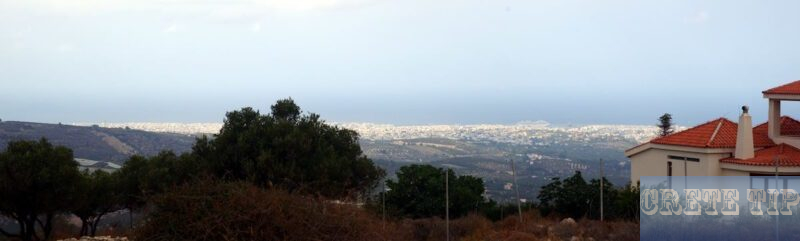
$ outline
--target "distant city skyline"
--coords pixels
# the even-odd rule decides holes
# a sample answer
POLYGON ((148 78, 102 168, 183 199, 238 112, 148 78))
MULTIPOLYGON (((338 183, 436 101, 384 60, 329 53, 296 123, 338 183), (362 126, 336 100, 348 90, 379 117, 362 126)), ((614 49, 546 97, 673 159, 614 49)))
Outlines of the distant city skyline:
MULTIPOLYGON (((577 140, 612 138, 611 139, 632 141, 638 143, 649 140, 658 134, 658 128, 654 125, 553 125, 542 122, 528 122, 508 125, 496 124, 454 125, 401 125, 366 123, 331 123, 338 126, 359 132, 360 138, 371 140, 404 140, 424 138, 442 138, 458 140, 487 141, 527 145, 533 140, 541 144, 547 142, 560 142, 556 136, 577 140)), ((123 128, 153 132, 187 134, 191 135, 202 134, 217 134, 222 127, 223 123, 83 123, 73 123, 79 126, 86 126, 95 125, 106 128, 123 128)), ((676 131, 685 130, 684 126, 675 126, 676 131)))
MULTIPOLYGON (((372 0, 124 0, 114 1, 0 0, 0 119, 53 123, 146 122, 221 122, 225 112, 251 106, 266 112, 275 100, 291 96, 304 110, 317 113, 330 122, 361 122, 399 124, 509 124, 532 119, 561 124, 655 124, 662 113, 672 113, 676 125, 693 126, 722 116, 736 121, 741 105, 750 105, 755 125, 767 119, 767 101, 761 97, 762 90, 800 79, 800 41, 798 1, 681 1, 655 2, 616 0, 586 1, 372 0)), ((783 113, 800 117, 800 103, 786 103, 783 113)))

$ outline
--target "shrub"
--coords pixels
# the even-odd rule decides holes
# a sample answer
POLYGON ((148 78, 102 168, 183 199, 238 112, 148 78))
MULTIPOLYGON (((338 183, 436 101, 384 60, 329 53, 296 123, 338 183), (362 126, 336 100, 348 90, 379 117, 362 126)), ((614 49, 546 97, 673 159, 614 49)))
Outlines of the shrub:
POLYGON ((409 229, 399 227, 392 223, 385 223, 353 204, 344 204, 291 194, 278 190, 265 190, 248 183, 226 183, 215 181, 200 181, 199 183, 177 187, 174 191, 159 195, 153 198, 154 209, 146 218, 143 224, 134 231, 134 240, 318 240, 410 240, 410 233, 402 232, 409 229))
POLYGON ((485 190, 482 179, 466 175, 457 176, 452 170, 447 170, 429 165, 415 165, 402 166, 397 173, 397 180, 389 180, 385 183, 389 190, 385 194, 387 208, 404 217, 415 218, 426 218, 435 216, 444 218, 446 214, 445 204, 446 178, 449 186, 449 214, 451 218, 463 216, 484 206, 487 202, 482 195, 485 190))
POLYGON ((530 210, 532 211, 523 212, 523 223, 520 223, 518 215, 509 216, 496 223, 497 230, 512 231, 516 231, 534 235, 538 237, 545 237, 548 233, 548 227, 554 225, 558 222, 558 219, 553 217, 542 217, 537 210, 530 210))
POLYGON ((385 174, 384 170, 376 166, 362 151, 358 141, 359 137, 357 132, 328 124, 317 115, 312 113, 303 113, 291 98, 277 101, 271 108, 272 112, 265 115, 249 107, 227 113, 224 124, 219 133, 210 139, 206 137, 200 138, 193 147, 192 155, 204 165, 207 171, 219 178, 235 181, 247 181, 266 188, 275 186, 293 192, 320 195, 331 198, 352 198, 371 192, 385 174))
POLYGON ((51 237, 54 221, 57 215, 70 209, 73 202, 76 198, 74 194, 81 177, 77 167, 77 163, 73 161, 73 154, 71 150, 62 146, 53 146, 44 138, 38 141, 15 141, 9 142, 6 151, 0 152, 0 207, 0 214, 15 219, 18 225, 18 233, 12 234, 1 229, 3 235, 24 240, 47 240, 51 237))
MULTIPOLYGON (((450 240, 484 240, 483 238, 487 237, 492 233, 493 225, 491 221, 479 215, 471 214, 462 218, 450 220, 450 240)), ((413 228, 413 240, 426 241, 442 241, 446 240, 447 234, 447 230, 446 221, 438 217, 432 218, 410 220, 410 228, 413 228)))

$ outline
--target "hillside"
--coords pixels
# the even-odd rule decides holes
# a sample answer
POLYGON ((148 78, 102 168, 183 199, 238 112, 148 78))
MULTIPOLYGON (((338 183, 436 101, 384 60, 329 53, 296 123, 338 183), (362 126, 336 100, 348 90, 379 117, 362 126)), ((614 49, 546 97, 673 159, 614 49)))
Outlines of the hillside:
MULTIPOLYGON (((439 133, 429 127, 421 127, 400 133, 419 133, 411 136, 424 135, 426 130, 448 137, 462 136, 461 140, 454 138, 428 137, 401 139, 379 139, 375 133, 390 133, 394 128, 372 132, 369 128, 358 129, 360 133, 365 133, 366 138, 361 139, 360 144, 365 154, 386 170, 390 179, 400 166, 416 163, 426 163, 451 168, 459 174, 474 175, 484 179, 487 190, 487 195, 498 201, 509 201, 513 196, 509 159, 517 161, 518 181, 523 199, 535 199, 541 186, 550 182, 552 177, 564 177, 572 175, 576 171, 581 171, 589 178, 596 178, 599 174, 599 158, 605 159, 605 176, 615 185, 625 185, 629 179, 630 165, 621 150, 637 143, 635 138, 648 130, 614 128, 579 130, 545 129, 538 127, 532 129, 507 127, 496 130, 462 130, 457 134, 446 132, 439 133), (501 141, 510 137, 519 137, 517 141, 501 141), (528 134, 519 134, 520 130, 528 134)), ((116 125, 112 127, 82 126, 6 121, 0 123, 0 149, 5 148, 6 143, 11 140, 47 138, 57 145, 63 145, 73 149, 76 158, 116 162, 120 164, 133 154, 154 155, 165 149, 180 152, 190 151, 195 135, 135 130, 130 128, 141 128, 141 125, 116 125)), ((181 125, 169 125, 164 131, 180 132, 181 125)))
POLYGON ((0 125, 0 150, 4 149, 9 141, 20 140, 33 140, 45 137, 56 145, 62 145, 72 149, 76 158, 81 158, 122 163, 131 155, 154 155, 163 150, 172 150, 178 153, 189 151, 194 142, 195 136, 182 134, 156 133, 124 128, 105 128, 94 126, 87 127, 58 124, 51 124, 11 121, 2 121, 0 125))
POLYGON ((486 195, 497 201, 506 202, 513 200, 514 195, 511 172, 510 159, 515 160, 520 196, 528 200, 535 200, 541 187, 551 182, 554 177, 564 178, 572 175, 576 171, 580 171, 589 179, 599 177, 600 167, 599 159, 605 159, 604 168, 605 176, 613 185, 620 186, 628 184, 630 176, 630 164, 619 146, 627 146, 636 145, 633 141, 624 139, 612 140, 605 139, 595 140, 578 140, 570 138, 554 136, 547 139, 553 144, 534 145, 530 144, 518 144, 489 141, 459 140, 443 138, 425 138, 394 140, 375 140, 361 139, 361 146, 365 154, 374 160, 380 166, 386 169, 390 179, 401 166, 411 164, 431 164, 436 166, 450 168, 458 174, 476 176, 485 179, 486 195))

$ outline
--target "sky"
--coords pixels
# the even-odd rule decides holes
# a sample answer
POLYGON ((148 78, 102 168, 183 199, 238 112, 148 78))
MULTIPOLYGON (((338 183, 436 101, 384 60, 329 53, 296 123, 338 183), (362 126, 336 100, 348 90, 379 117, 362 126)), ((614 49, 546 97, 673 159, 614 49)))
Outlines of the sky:
MULTIPOLYGON (((800 1, 751 1, 515 0, 45 0, 0 0, 0 119, 41 122, 221 122, 225 112, 248 106, 266 111, 278 99, 291 97, 306 111, 316 113, 328 121, 406 124, 451 124, 512 123, 528 120, 544 120, 554 123, 593 124, 655 124, 662 113, 670 112, 679 125, 694 125, 722 116, 736 121, 742 105, 750 105, 755 123, 766 120, 767 104, 760 91, 800 79, 800 13, 800 1)), ((783 113, 800 115, 800 103, 787 103, 783 113)))

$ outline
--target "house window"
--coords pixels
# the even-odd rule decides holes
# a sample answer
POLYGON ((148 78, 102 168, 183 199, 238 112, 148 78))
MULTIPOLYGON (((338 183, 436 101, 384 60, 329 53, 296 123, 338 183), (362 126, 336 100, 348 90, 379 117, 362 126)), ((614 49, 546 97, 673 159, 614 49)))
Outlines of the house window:
POLYGON ((670 160, 667 164, 667 176, 672 176, 672 163, 670 160))
POLYGON ((668 155, 668 159, 675 160, 690 161, 694 162, 698 162, 700 161, 699 158, 685 157, 682 156, 668 155))

